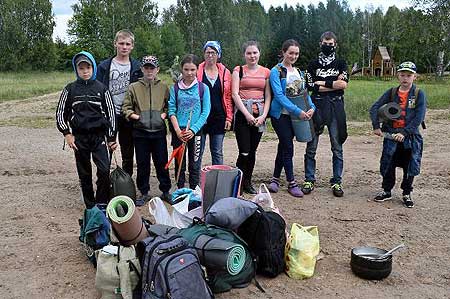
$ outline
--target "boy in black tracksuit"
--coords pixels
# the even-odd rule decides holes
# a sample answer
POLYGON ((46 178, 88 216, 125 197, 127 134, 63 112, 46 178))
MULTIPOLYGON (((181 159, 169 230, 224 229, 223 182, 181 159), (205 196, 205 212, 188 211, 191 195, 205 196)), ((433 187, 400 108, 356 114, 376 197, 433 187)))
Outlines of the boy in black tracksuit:
POLYGON ((77 76, 77 80, 67 85, 62 91, 57 108, 56 114, 57 128, 63 134, 68 145, 74 150, 78 174, 84 200, 87 208, 91 208, 96 204, 100 203, 107 204, 109 200, 110 182, 109 176, 110 162, 108 146, 113 151, 116 147, 115 139, 116 129, 116 118, 113 103, 109 92, 103 84, 96 80, 96 61, 90 53, 83 51, 74 56, 72 61, 75 72, 77 76), (94 193, 92 181, 91 154, 97 169, 97 191, 94 198, 94 193))

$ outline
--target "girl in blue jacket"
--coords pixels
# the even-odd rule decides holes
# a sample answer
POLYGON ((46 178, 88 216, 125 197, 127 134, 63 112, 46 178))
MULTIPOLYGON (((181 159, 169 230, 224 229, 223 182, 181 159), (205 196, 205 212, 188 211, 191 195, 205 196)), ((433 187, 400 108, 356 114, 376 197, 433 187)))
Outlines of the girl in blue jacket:
MULTIPOLYGON (((189 177, 189 186, 192 190, 199 184, 201 164, 202 159, 201 152, 201 130, 207 119, 211 109, 209 88, 203 83, 198 81, 196 75, 197 75, 198 61, 196 56, 192 54, 188 54, 182 59, 181 63, 182 79, 173 86, 170 90, 170 97, 168 105, 168 113, 173 127, 172 134, 172 145, 174 150, 184 143, 187 145, 189 177)), ((185 175, 186 163, 184 158, 177 184, 178 188, 183 188, 185 183, 185 175)), ((178 173, 179 161, 175 158, 175 172, 178 173)))
POLYGON ((269 191, 276 193, 279 189, 281 172, 284 167, 288 186, 288 192, 295 197, 302 197, 303 195, 295 180, 293 168, 293 158, 294 150, 293 139, 295 135, 292 123, 291 116, 298 117, 302 120, 310 121, 315 111, 315 107, 306 91, 306 89, 304 73, 293 67, 299 56, 299 43, 292 39, 284 41, 282 48, 283 59, 282 62, 273 67, 270 74, 270 83, 273 93, 273 100, 272 100, 269 114, 271 118, 272 125, 277 135, 279 140, 273 175, 269 187, 269 191), (291 101, 290 97, 296 97, 302 94, 306 96, 307 101, 309 108, 306 112, 291 101))

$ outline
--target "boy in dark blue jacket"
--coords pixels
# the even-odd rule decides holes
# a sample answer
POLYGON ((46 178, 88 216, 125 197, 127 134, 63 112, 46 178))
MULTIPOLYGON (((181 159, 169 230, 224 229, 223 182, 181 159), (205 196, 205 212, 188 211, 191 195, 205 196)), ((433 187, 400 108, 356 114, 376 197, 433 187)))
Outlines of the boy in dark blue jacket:
POLYGON ((411 197, 412 187, 414 177, 420 173, 420 166, 423 148, 423 140, 418 127, 423 123, 426 111, 426 98, 425 93, 421 90, 416 91, 417 87, 413 82, 416 78, 416 74, 417 70, 415 64, 411 62, 404 62, 399 65, 397 72, 400 85, 394 90, 390 89, 384 93, 380 99, 374 103, 370 110, 370 114, 373 128, 373 133, 378 136, 385 136, 383 144, 383 150, 380 162, 380 171, 383 178, 382 186, 383 190, 373 199, 378 202, 382 202, 391 199, 391 191, 395 184, 395 172, 397 166, 403 168, 403 179, 401 185, 403 192, 403 201, 405 206, 409 208, 414 207, 414 203, 411 197), (392 101, 398 103, 401 108, 401 115, 399 119, 383 123, 381 129, 378 113, 379 108, 385 104, 392 101))
POLYGON ((96 80, 96 65, 95 60, 89 52, 82 51, 74 56, 72 62, 78 80, 67 85, 62 91, 57 108, 56 114, 57 128, 64 135, 66 143, 74 150, 78 175, 80 180, 83 198, 87 208, 91 208, 96 204, 107 204, 109 200, 110 188, 110 181, 109 177, 110 163, 109 150, 115 150, 116 118, 113 103, 108 89, 100 82, 96 80), (97 191, 94 197, 92 178, 91 156, 97 168, 97 191))
POLYGON ((116 33, 114 41, 114 47, 116 51, 115 56, 99 62, 97 73, 97 79, 107 87, 110 93, 114 104, 117 117, 117 126, 118 138, 122 160, 122 169, 132 177, 133 171, 134 144, 133 135, 133 127, 131 122, 125 119, 122 113, 122 107, 129 84, 136 82, 143 76, 140 67, 140 63, 136 59, 132 59, 130 55, 134 47, 135 36, 130 30, 121 30, 116 33))

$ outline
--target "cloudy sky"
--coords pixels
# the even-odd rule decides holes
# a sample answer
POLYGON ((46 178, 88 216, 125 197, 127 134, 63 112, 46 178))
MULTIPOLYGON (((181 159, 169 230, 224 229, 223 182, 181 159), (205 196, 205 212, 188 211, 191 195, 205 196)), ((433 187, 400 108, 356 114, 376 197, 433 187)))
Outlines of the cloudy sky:
MULTIPOLYGON (((56 26, 54 30, 53 38, 59 37, 63 39, 67 39, 66 29, 67 31, 67 22, 73 14, 71 6, 79 1, 75 0, 50 0, 53 4, 53 11, 55 18, 56 26)), ((360 8, 363 9, 371 5, 374 7, 381 7, 385 10, 390 6, 394 5, 401 9, 411 5, 411 0, 347 0, 352 9, 360 8)), ((272 5, 282 5, 289 1, 277 0, 259 0, 267 10, 272 5)), ((310 4, 316 5, 321 1, 315 0, 290 0, 289 4, 294 5, 297 3, 306 6, 310 4)), ((172 4, 176 4, 176 0, 159 0, 157 1, 160 11, 168 7, 172 4)), ((323 0, 322 2, 326 3, 326 0, 323 0)))

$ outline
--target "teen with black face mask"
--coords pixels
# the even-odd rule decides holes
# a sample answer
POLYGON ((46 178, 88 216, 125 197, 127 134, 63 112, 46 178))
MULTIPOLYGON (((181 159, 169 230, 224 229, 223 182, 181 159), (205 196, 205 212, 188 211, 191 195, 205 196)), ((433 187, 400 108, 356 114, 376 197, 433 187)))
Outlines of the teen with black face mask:
POLYGON ((313 102, 316 107, 316 111, 313 116, 316 134, 312 141, 308 142, 304 158, 305 172, 305 180, 302 187, 303 194, 309 194, 314 189, 316 164, 315 157, 319 139, 319 135, 323 132, 325 125, 327 126, 331 143, 333 176, 330 180, 331 188, 335 196, 342 197, 344 193, 342 187, 343 157, 343 144, 347 137, 346 117, 344 106, 344 89, 347 87, 348 79, 347 65, 345 61, 336 58, 337 37, 333 32, 328 31, 322 34, 320 41, 320 47, 321 51, 318 58, 310 61, 307 71, 307 80, 308 90, 312 92, 311 97, 313 102))

